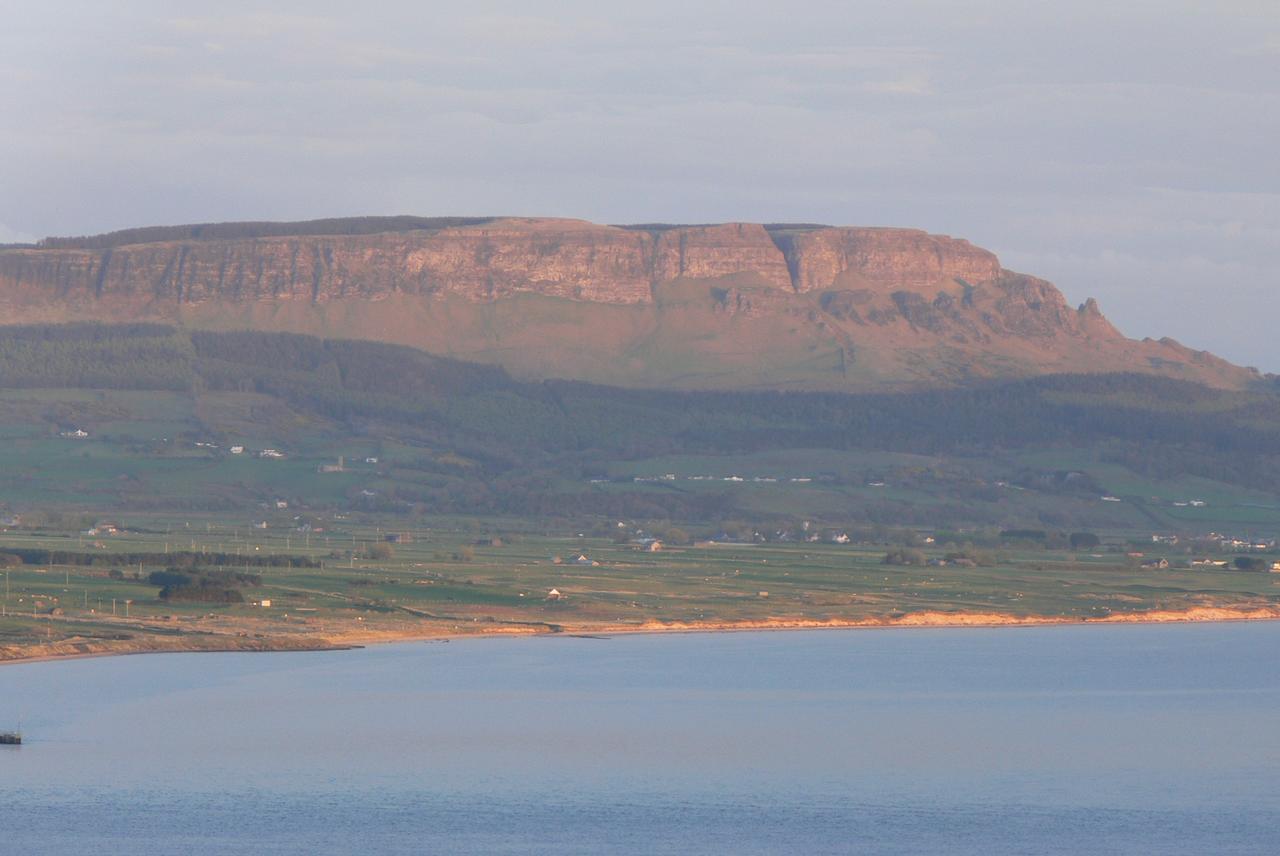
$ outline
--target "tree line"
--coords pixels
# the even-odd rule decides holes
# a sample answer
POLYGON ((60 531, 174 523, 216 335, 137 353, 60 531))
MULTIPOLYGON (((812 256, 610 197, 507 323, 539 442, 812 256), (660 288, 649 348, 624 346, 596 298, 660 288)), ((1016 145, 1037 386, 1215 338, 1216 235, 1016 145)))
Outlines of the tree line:
POLYGON ((187 569, 206 567, 320 568, 320 561, 306 556, 282 554, 264 554, 240 555, 223 552, 183 551, 162 553, 150 552, 94 553, 37 548, 5 547, 3 555, 15 557, 25 565, 65 565, 86 567, 105 566, 148 566, 163 565, 170 568, 187 569))
POLYGON ((433 231, 464 226, 481 225, 494 219, 486 217, 420 217, 407 215, 334 218, 288 222, 255 221, 251 222, 230 222, 134 228, 90 236, 47 237, 34 244, 35 249, 74 249, 103 250, 132 244, 192 240, 236 240, 275 237, 314 236, 349 236, 422 230, 433 231))

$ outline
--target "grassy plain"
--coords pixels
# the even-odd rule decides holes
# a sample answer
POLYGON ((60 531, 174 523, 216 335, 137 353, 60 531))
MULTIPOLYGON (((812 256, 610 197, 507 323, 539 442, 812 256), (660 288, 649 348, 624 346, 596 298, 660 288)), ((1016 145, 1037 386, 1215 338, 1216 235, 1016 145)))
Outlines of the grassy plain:
POLYGON ((317 531, 245 528, 213 515, 148 515, 120 521, 134 531, 93 539, 66 532, 5 532, 0 547, 82 551, 101 556, 93 565, 22 565, 6 571, 0 632, 0 658, 120 651, 322 647, 390 639, 485 633, 573 632, 931 622, 1141 619, 1156 614, 1213 609, 1280 615, 1280 574, 1239 572, 1223 569, 1146 569, 1122 553, 1008 550, 993 554, 990 567, 884 565, 885 547, 813 543, 707 544, 651 552, 601 537, 550 535, 522 528, 518 521, 442 520, 430 527, 398 528, 393 521, 330 519, 317 531), (159 558, 140 567, 110 561, 111 555, 182 550, 225 551, 237 555, 285 554, 323 561, 323 568, 247 568, 262 575, 262 585, 244 589, 245 605, 167 604, 144 576, 165 566, 159 558), (392 530, 402 540, 385 559, 367 558, 392 530))

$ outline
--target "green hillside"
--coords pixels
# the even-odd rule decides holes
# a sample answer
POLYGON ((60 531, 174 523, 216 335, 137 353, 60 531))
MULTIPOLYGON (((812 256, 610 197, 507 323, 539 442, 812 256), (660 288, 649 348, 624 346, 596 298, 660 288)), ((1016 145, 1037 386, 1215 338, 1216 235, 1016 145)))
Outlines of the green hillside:
POLYGON ((783 522, 805 518, 837 525, 1094 528, 1118 531, 1280 530, 1280 395, 1267 392, 1234 393, 1144 375, 1060 376, 925 393, 862 395, 776 392, 706 393, 628 390, 575 383, 517 381, 499 368, 444 359, 404 347, 282 334, 194 332, 160 325, 7 327, 0 334, 0 465, 9 476, 0 487, 0 501, 14 512, 42 508, 110 510, 187 508, 257 514, 259 505, 411 515, 463 514, 578 519, 632 518, 687 521, 713 528, 730 521, 783 522), (283 457, 258 457, 263 449, 277 449, 283 457))

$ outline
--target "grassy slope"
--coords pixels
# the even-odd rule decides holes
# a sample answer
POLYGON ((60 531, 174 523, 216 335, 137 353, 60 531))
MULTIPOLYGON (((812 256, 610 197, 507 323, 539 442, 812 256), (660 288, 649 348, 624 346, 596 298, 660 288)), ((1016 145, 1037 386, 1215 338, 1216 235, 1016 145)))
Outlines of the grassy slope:
POLYGON ((11 330, 0 339, 0 461, 13 476, 0 491, 13 509, 45 503, 101 509, 175 507, 246 510, 277 498, 320 509, 510 511, 545 516, 615 515, 699 520, 809 516, 834 523, 1175 529, 1274 524, 1278 397, 1233 393, 1142 377, 1053 378, 956 392, 869 396, 762 393, 683 394, 520 382, 493 368, 446 361, 406 348, 274 334, 190 334, 169 329, 84 327, 11 330), (232 444, 285 449, 283 461, 227 454, 232 444), (352 464, 346 473, 317 473, 341 454, 352 464), (74 426, 90 431, 88 441, 58 436, 74 426), (1102 503, 1102 494, 1119 495, 1124 503, 1102 503))
MULTIPOLYGON (((260 505, 283 498, 302 510, 378 509, 378 498, 431 484, 467 482, 472 453, 446 442, 399 444, 384 436, 354 434, 345 424, 289 408, 271 396, 250 393, 137 391, 7 390, 0 392, 0 467, 10 477, 0 482, 0 502, 18 513, 50 505, 109 514, 118 509, 224 508, 247 524, 260 505), (59 425, 84 425, 93 435, 85 441, 57 437, 59 425), (251 453, 266 446, 285 450, 284 460, 260 459, 251 453), (449 465, 447 475, 421 469, 423 457, 449 465), (345 473, 318 473, 341 455, 348 461, 345 473), (230 455, 226 449, 234 443, 249 446, 249 455, 230 455), (222 446, 214 450, 194 445, 216 437, 222 446)), ((870 450, 782 448, 764 451, 612 459, 594 481, 567 468, 552 488, 563 495, 715 495, 729 498, 728 515, 751 519, 810 517, 833 522, 873 519, 893 525, 1039 525, 1059 518, 1064 526, 1110 530, 1206 531, 1214 529, 1280 530, 1280 503, 1273 494, 1190 475, 1158 480, 1102 460, 1094 450, 1065 448, 958 455, 926 455, 870 450), (1061 493, 1009 485, 1022 472, 1085 472, 1104 490, 1126 501, 1106 504, 1094 493, 1061 493), (1193 498, 1207 502, 1203 507, 1173 506, 1193 498)))
POLYGON ((982 379, 1025 377, 1062 372, 1148 371, 1234 389, 1256 382, 1256 376, 1227 363, 1165 343, 1113 340, 1086 343, 1073 339, 999 337, 991 341, 959 343, 921 331, 901 320, 885 326, 843 320, 821 310, 822 295, 763 291, 755 274, 739 274, 712 280, 678 280, 661 285, 653 304, 631 305, 597 303, 524 293, 489 302, 475 302, 448 295, 418 296, 394 293, 375 299, 335 299, 318 303, 298 300, 186 303, 145 300, 106 304, 23 304, 19 316, 29 323, 152 320, 196 329, 281 331, 326 337, 366 339, 411 346, 441 355, 502 366, 523 378, 567 378, 617 386, 695 389, 800 389, 862 392, 955 385, 982 379), (741 312, 719 303, 717 293, 745 294, 754 306, 741 312))

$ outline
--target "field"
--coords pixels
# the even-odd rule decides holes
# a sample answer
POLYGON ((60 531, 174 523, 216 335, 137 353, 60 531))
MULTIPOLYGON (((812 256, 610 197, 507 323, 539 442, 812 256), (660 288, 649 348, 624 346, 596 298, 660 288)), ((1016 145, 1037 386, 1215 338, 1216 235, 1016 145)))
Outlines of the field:
MULTIPOLYGON (((443 498, 455 504, 469 502, 477 477, 500 480, 467 448, 440 442, 406 442, 391 436, 353 434, 344 424, 289 408, 271 396, 251 393, 33 389, 0 392, 0 509, 21 513, 36 507, 87 510, 95 514, 180 508, 209 511, 241 509, 245 526, 260 514, 252 509, 282 500, 304 510, 388 511, 443 498), (60 436, 70 426, 85 426, 88 438, 60 436), (260 458, 256 453, 269 447, 282 450, 283 458, 260 458), (342 472, 321 472, 342 456, 342 472), (232 444, 246 447, 242 455, 229 454, 232 444)), ((842 526, 857 520, 905 526, 999 525, 1057 525, 1117 532, 1280 531, 1280 501, 1274 494, 1195 476, 1159 479, 1135 473, 1084 448, 937 456, 877 451, 785 448, 770 451, 603 459, 592 478, 573 462, 544 461, 539 478, 571 507, 591 509, 603 498, 622 508, 670 505, 720 508, 719 516, 747 519, 812 518, 842 526), (1017 481, 1068 471, 1088 476, 1093 490, 1071 490, 1055 484, 1021 486, 1017 481), (1102 492, 1121 498, 1119 504, 1099 500, 1102 492)))
MULTIPOLYGON (((431 527, 389 529, 375 520, 328 519, 306 531, 286 527, 246 528, 211 515, 149 516, 120 520, 127 531, 93 538, 69 532, 9 531, 0 536, 0 551, 38 548, 90 555, 93 563, 21 565, 6 570, 0 633, 0 658, 105 651, 323 647, 381 640, 481 633, 592 633, 641 630, 965 620, 1112 620, 1199 609, 1251 611, 1280 615, 1280 574, 1211 569, 1147 569, 1122 552, 1013 549, 994 551, 987 567, 885 565, 886 545, 705 543, 650 552, 630 539, 547 534, 529 530, 516 520, 443 520, 431 527), (166 603, 146 577, 182 551, 221 551, 238 557, 274 555, 321 562, 322 568, 236 566, 237 558, 227 559, 227 568, 261 573, 261 585, 243 587, 244 604, 166 603), (112 559, 130 553, 154 554, 140 566, 112 559)), ((947 551, 925 548, 925 556, 940 560, 947 551)))
POLYGON ((857 396, 779 393, 675 393, 520 381, 499 370, 378 344, 249 333, 213 334, 144 326, 13 328, 0 338, 0 567, 7 579, 0 610, 0 657, 140 650, 318 647, 465 633, 527 633, 951 622, 1097 621, 1280 615, 1275 574, 1231 569, 1234 559, 1277 560, 1280 397, 1265 389, 1235 394, 1139 376, 1065 376, 963 390, 857 396), (655 536, 666 543, 657 553, 642 549, 655 536))

